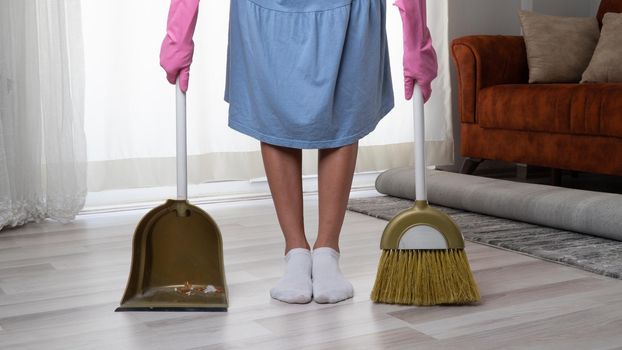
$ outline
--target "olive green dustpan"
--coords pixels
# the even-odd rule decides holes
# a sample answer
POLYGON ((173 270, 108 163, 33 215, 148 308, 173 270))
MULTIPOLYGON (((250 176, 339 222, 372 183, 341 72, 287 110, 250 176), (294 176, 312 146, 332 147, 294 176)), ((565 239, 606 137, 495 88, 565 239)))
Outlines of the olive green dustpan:
POLYGON ((177 85, 177 185, 178 198, 169 200, 148 212, 140 221, 134 233, 130 274, 120 306, 114 311, 226 311, 228 307, 228 290, 225 279, 222 237, 216 222, 203 210, 189 203, 187 199, 186 112, 185 95, 180 89, 178 80, 177 85))
POLYGON ((480 296, 465 253, 463 236, 455 222, 446 214, 428 205, 425 181, 425 163, 423 101, 420 87, 415 85, 413 99, 415 134, 415 167, 416 199, 413 206, 400 212, 391 219, 383 231, 380 246, 382 253, 378 267, 375 283, 370 297, 373 302, 394 304, 425 305, 450 304, 465 304, 478 301, 480 296))

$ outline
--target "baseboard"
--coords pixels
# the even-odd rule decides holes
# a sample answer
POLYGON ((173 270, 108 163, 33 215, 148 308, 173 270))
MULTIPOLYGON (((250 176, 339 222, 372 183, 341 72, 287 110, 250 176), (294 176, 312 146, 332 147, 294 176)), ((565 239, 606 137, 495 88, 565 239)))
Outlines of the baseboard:
MULTIPOLYGON (((175 185, 165 187, 135 188, 130 189, 93 192, 88 193, 84 208, 80 211, 79 215, 152 208, 169 198, 177 198, 175 185)), ((189 185, 188 192, 189 201, 197 205, 218 203, 237 202, 272 198, 266 177, 243 181, 218 181, 200 184, 189 185)), ((375 180, 382 171, 356 173, 353 178, 351 192, 373 194, 375 190, 375 180)), ((317 175, 303 176, 303 194, 305 198, 318 195, 317 175)))

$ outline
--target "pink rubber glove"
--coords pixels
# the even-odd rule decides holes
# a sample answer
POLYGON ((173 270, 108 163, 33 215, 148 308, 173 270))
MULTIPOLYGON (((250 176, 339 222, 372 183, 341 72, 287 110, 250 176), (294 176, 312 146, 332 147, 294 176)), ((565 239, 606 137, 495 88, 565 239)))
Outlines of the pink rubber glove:
POLYGON ((397 0, 392 4, 399 8, 403 26, 404 55, 403 59, 405 86, 405 94, 406 100, 412 99, 415 81, 421 86, 424 102, 427 102, 431 95, 431 82, 437 77, 438 65, 436 53, 433 47, 429 30, 427 26, 426 13, 426 0, 397 0))
POLYGON ((193 37, 198 14, 199 0, 171 0, 167 24, 167 33, 161 46, 160 57, 160 64, 167 73, 167 80, 172 84, 176 84, 176 80, 178 75, 180 76, 180 89, 184 92, 188 90, 189 75, 189 71, 193 56, 194 50, 194 46, 193 37))

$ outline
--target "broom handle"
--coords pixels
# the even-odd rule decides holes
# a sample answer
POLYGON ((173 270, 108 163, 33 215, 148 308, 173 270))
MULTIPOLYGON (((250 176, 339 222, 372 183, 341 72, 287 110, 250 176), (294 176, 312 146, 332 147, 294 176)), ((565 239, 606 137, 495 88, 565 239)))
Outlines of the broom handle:
POLYGON ((416 200, 427 200, 427 192, 425 180, 425 167, 426 163, 425 156, 425 139, 424 116, 424 102, 422 92, 420 86, 415 82, 413 96, 414 131, 415 145, 415 186, 416 200))
POLYGON ((187 200, 187 151, 186 128, 186 94, 180 90, 179 76, 176 83, 176 151, 177 185, 177 200, 187 200))

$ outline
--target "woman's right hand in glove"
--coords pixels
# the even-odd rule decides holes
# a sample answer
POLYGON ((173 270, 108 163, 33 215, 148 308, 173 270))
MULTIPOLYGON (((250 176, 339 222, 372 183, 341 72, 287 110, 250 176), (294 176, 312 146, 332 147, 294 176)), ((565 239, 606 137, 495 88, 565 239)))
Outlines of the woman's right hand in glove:
POLYGON ((422 90, 424 102, 427 102, 431 95, 431 82, 437 77, 438 71, 437 55, 432 45, 432 41, 429 29, 427 25, 426 10, 426 0, 395 0, 394 5, 399 8, 403 24, 403 31, 404 51, 403 60, 405 91, 405 99, 409 101, 412 97, 415 83, 419 84, 422 90))
POLYGON ((180 76, 180 89, 184 92, 188 90, 189 75, 189 71, 193 56, 194 50, 194 46, 193 37, 198 14, 199 0, 171 0, 167 24, 167 32, 161 46, 160 57, 160 64, 166 72, 168 81, 172 84, 176 84, 177 77, 180 76))

